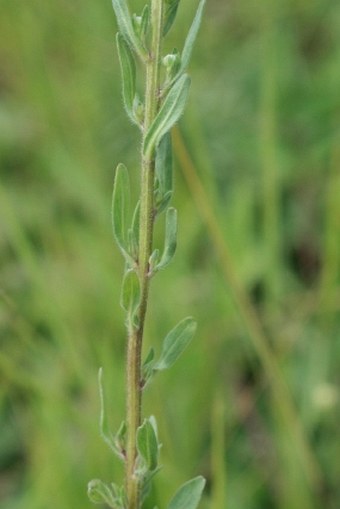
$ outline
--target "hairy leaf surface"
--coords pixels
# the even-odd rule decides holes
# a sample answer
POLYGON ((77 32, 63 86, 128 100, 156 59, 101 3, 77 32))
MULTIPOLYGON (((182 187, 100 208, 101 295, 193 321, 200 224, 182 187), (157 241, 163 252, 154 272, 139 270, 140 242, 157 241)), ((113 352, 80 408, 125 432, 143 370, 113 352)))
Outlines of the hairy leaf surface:
POLYGON ((126 41, 135 51, 139 56, 143 57, 144 52, 141 43, 136 35, 132 25, 130 13, 128 7, 126 0, 112 0, 113 9, 114 9, 116 16, 119 29, 126 41))

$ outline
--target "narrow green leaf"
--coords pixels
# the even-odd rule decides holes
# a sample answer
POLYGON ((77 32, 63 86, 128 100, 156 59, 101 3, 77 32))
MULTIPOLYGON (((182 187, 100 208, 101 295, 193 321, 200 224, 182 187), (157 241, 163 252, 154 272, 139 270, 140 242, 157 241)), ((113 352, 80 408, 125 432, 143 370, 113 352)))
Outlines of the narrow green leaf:
POLYGON ((189 30, 183 49, 181 56, 181 63, 180 72, 185 71, 190 61, 191 56, 193 48, 198 32, 201 23, 202 15, 205 3, 205 0, 201 0, 199 4, 192 24, 189 30))
POLYGON ((156 433, 154 428, 152 424, 149 419, 145 419, 142 425, 138 428, 137 433, 137 446, 138 452, 144 463, 148 471, 153 471, 157 468, 158 460, 158 443, 156 433))
POLYGON ((140 35, 142 41, 145 47, 147 46, 147 39, 149 31, 150 25, 150 9, 148 4, 146 4, 143 9, 141 16, 140 35))
POLYGON ((113 234, 117 245, 128 262, 131 262, 131 258, 127 250, 126 228, 129 205, 130 191, 130 186, 128 172, 126 166, 120 163, 117 167, 115 174, 113 191, 112 206, 112 218, 113 234))
POLYGON ((137 246, 139 243, 139 227, 140 207, 140 201, 138 201, 135 208, 132 221, 132 225, 131 227, 134 233, 135 238, 137 242, 137 246))
POLYGON ((105 401, 103 385, 103 369, 102 367, 99 369, 98 376, 99 393, 100 397, 100 433, 106 440, 106 438, 109 434, 108 427, 107 415, 106 414, 105 401))
POLYGON ((88 496, 93 503, 97 504, 101 504, 105 503, 110 507, 114 509, 119 509, 117 504, 118 500, 117 496, 118 488, 112 482, 111 486, 98 479, 93 479, 88 484, 88 491, 87 489, 88 496))
POLYGON ((175 208, 169 207, 166 212, 165 231, 165 236, 164 249, 162 257, 159 263, 155 268, 155 270, 159 270, 165 268, 171 261, 175 253, 177 245, 177 212, 175 208))
POLYGON ((155 201, 156 211, 158 215, 164 211, 170 202, 172 195, 172 168, 173 164, 172 159, 172 152, 171 135, 170 133, 166 133, 161 140, 157 148, 156 152, 155 173, 156 171, 157 187, 155 197, 155 201))
POLYGON ((182 487, 178 490, 169 504, 168 509, 197 509, 198 505, 200 501, 205 484, 205 480, 202 476, 198 476, 182 485, 182 487))
POLYGON ((109 430, 108 421, 106 411, 104 391, 103 384, 103 369, 100 367, 98 375, 99 392, 100 400, 100 423, 99 421, 100 434, 103 439, 115 453, 118 453, 114 443, 114 440, 109 430))
POLYGON ((172 149, 171 136, 170 131, 164 135, 159 144, 157 148, 156 153, 155 169, 156 175, 159 185, 159 189, 162 195, 166 194, 167 192, 172 191, 172 169, 173 165, 172 154, 172 149))
POLYGON ((132 122, 137 123, 134 113, 135 104, 134 103, 136 92, 136 67, 134 57, 130 48, 121 34, 118 31, 116 38, 119 59, 122 78, 122 84, 123 100, 124 106, 129 117, 132 122))
POLYGON ((129 10, 127 3, 127 0, 112 0, 113 8, 115 12, 119 29, 126 41, 143 60, 144 56, 144 51, 142 45, 133 28, 133 27, 129 10))
POLYGON ((164 339, 162 351, 160 358, 153 367, 153 370, 160 371, 170 368, 176 361, 191 341, 196 330, 197 324, 191 317, 187 317, 177 324, 177 326, 170 331, 164 339))
POLYGON ((177 80, 170 90, 164 101, 145 138, 143 149, 143 155, 150 156, 162 138, 173 126, 179 119, 183 112, 185 105, 190 85, 190 79, 188 75, 184 74, 177 80))
POLYGON ((163 37, 164 37, 170 29, 174 21, 176 16, 179 3, 180 0, 165 0, 165 13, 164 18, 163 37))
POLYGON ((138 276, 134 270, 129 270, 125 273, 122 285, 121 300, 120 302, 122 307, 127 313, 127 319, 130 324, 135 323, 135 318, 136 314, 140 301, 140 284, 138 276))
POLYGON ((98 379, 100 402, 100 418, 99 425, 100 435, 105 442, 110 448, 120 459, 124 459, 125 442, 126 426, 125 422, 123 421, 116 435, 115 436, 110 432, 108 422, 106 411, 105 398, 103 384, 103 369, 99 368, 98 379))

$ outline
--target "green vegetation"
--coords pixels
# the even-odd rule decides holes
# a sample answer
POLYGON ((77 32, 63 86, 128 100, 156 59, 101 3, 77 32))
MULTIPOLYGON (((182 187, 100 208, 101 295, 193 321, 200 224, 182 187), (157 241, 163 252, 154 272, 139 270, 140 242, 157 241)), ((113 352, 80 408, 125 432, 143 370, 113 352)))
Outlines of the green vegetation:
MULTIPOLYGON (((200 24, 205 0, 201 0, 181 52, 176 50, 162 57, 163 39, 173 24, 180 0, 153 0, 145 5, 140 16, 131 15, 128 4, 125 0, 112 0, 119 31, 116 39, 121 71, 123 100, 128 117, 140 128, 142 135, 142 144, 140 156, 140 193, 131 218, 129 172, 123 164, 118 164, 114 179, 112 207, 112 224, 115 241, 125 261, 124 274, 121 291, 121 305, 126 314, 125 322, 127 335, 126 374, 126 416, 115 435, 111 433, 107 422, 101 370, 99 379, 101 400, 100 428, 103 439, 119 459, 124 463, 125 477, 123 486, 94 479, 88 484, 88 495, 93 503, 105 504, 114 509, 140 509, 149 495, 153 478, 159 471, 159 452, 162 445, 159 440, 157 422, 154 416, 143 419, 142 403, 144 390, 158 372, 170 368, 176 361, 190 342, 196 329, 196 322, 190 317, 183 319, 165 337, 159 359, 155 360, 155 352, 152 347, 143 362, 144 331, 146 319, 151 279, 171 262, 177 248, 177 212, 175 208, 168 206, 173 194, 173 167, 171 130, 183 113, 190 85, 190 79, 186 71, 200 24), (154 249, 154 231, 157 220, 165 210, 164 247, 162 255, 159 249, 154 249), (145 89, 143 102, 139 97, 136 85, 136 60, 144 69, 145 89)), ((182 485, 170 502, 168 509, 196 509, 200 501, 205 482, 201 475, 182 485)))
MULTIPOLYGON (((145 354, 154 346, 157 359, 161 355, 163 335, 189 312, 198 319, 197 333, 187 353, 145 389, 143 414, 156 416, 164 468, 155 478, 145 508, 166 507, 179 485, 200 473, 208 480, 200 509, 338 509, 340 497, 339 376, 340 179, 339 172, 339 35, 340 7, 336 1, 257 2, 208 0, 200 33, 190 64, 192 84, 186 110, 174 132, 174 203, 179 215, 178 246, 174 262, 151 281, 150 316, 145 325, 145 354)), ((99 403, 97 384, 98 366, 103 366, 106 408, 111 429, 118 429, 125 409, 125 313, 118 305, 124 263, 112 241, 110 208, 114 170, 120 160, 128 167, 134 204, 138 197, 140 140, 138 130, 127 118, 122 107, 119 61, 113 40, 117 29, 110 1, 1 0, 0 99, 0 500, 2 509, 92 509, 85 490, 89 478, 124 483, 122 468, 98 434, 99 403)), ((181 49, 198 4, 182 1, 164 44, 164 54, 181 49)), ((163 225, 161 219, 155 228, 154 246, 163 246, 163 225)), ((134 11, 140 13, 145 2, 133 0, 134 11)), ((144 85, 136 76, 138 90, 144 85)))

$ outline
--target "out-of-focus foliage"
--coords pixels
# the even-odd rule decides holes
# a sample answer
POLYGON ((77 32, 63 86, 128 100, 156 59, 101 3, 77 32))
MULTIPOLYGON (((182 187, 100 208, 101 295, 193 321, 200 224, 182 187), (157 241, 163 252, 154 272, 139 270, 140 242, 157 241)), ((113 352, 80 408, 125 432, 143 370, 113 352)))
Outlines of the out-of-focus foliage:
MULTIPOLYGON (((153 282, 145 351, 159 339, 159 352, 163 336, 187 312, 199 319, 198 332, 188 354, 169 372, 158 374, 158 383, 145 389, 145 411, 156 415, 163 443, 161 458, 167 475, 160 474, 150 497, 150 509, 167 505, 178 484, 199 472, 209 479, 201 509, 338 509, 340 501, 339 373, 340 243, 340 96, 340 4, 334 0, 223 1, 209 0, 191 64, 192 87, 188 109, 175 136, 175 202, 180 214, 178 253, 170 267, 153 282)), ((124 370, 125 340, 123 313, 118 304, 122 261, 112 240, 110 206, 114 167, 121 160, 131 168, 133 189, 140 183, 136 150, 141 140, 126 118, 121 100, 119 65, 114 45, 115 23, 110 1, 78 0, 0 0, 0 98, 0 497, 2 509, 87 509, 86 483, 95 476, 108 481, 122 478, 121 468, 99 438, 97 374, 100 365, 105 369, 109 416, 114 430, 124 415, 124 370)), ((179 3, 178 24, 169 31, 169 53, 187 31, 196 7, 194 0, 179 3)), ((142 2, 130 0, 136 12, 142 2)), ((162 247, 160 234, 155 242, 162 247)))

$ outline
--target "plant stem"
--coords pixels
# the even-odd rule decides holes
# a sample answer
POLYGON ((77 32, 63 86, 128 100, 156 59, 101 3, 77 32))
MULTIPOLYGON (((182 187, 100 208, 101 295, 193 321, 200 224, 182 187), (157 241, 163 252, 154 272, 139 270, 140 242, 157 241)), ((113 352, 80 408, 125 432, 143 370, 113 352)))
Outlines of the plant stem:
MULTIPOLYGON (((140 509, 140 489, 138 480, 134 474, 137 455, 136 443, 137 435, 137 430, 141 423, 142 382, 141 377, 141 357, 144 326, 147 307, 149 287, 149 259, 152 252, 154 217, 154 192, 155 154, 146 158, 142 156, 141 169, 141 188, 140 211, 139 246, 138 264, 141 296, 139 312, 139 321, 137 329, 131 326, 128 335, 127 368, 127 428, 126 473, 126 486, 128 505, 128 509, 140 509)), ((151 5, 152 38, 151 49, 146 61, 145 113, 143 131, 144 138, 157 113, 159 104, 160 72, 160 61, 163 15, 163 0, 152 0, 151 5)))

